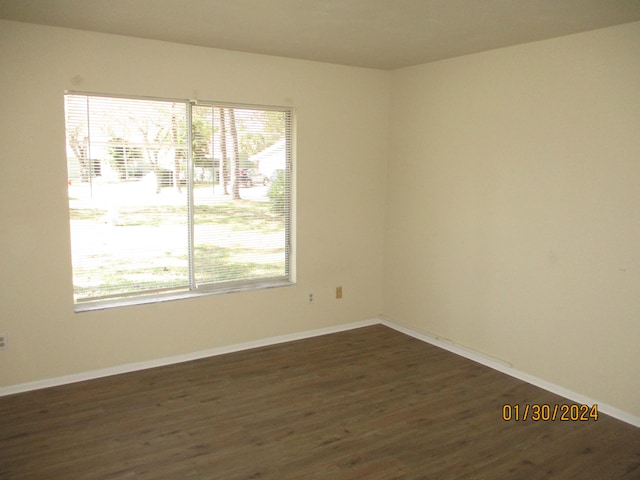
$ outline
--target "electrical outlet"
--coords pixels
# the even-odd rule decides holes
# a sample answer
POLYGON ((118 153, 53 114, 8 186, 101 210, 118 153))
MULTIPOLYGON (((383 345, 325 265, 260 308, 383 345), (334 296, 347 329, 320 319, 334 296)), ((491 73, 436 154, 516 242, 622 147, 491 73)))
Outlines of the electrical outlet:
POLYGON ((6 334, 0 334, 0 350, 6 349, 8 345, 8 339, 6 334))
POLYGON ((309 304, 313 304, 314 302, 314 295, 311 291, 309 294, 308 292, 308 296, 307 300, 309 304))
POLYGON ((342 299, 343 294, 342 290, 342 286, 338 286, 337 288, 336 286, 336 299, 342 299))

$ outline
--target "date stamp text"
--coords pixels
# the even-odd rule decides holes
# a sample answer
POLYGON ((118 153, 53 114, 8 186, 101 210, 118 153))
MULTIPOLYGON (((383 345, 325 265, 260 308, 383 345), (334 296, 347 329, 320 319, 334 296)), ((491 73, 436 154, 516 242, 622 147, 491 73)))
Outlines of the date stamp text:
POLYGON ((505 421, 541 421, 546 422, 551 421, 578 422, 597 421, 598 417, 598 404, 590 405, 582 404, 504 404, 502 408, 502 419, 505 421))

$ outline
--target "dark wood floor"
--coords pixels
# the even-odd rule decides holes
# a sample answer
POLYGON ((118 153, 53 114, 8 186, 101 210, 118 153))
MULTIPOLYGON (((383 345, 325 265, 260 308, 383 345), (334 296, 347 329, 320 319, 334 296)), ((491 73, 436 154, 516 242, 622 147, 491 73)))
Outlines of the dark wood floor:
POLYGON ((5 479, 295 479, 628 479, 640 479, 640 429, 601 414, 596 422, 505 422, 502 418, 503 404, 545 404, 568 403, 565 399, 380 325, 355 330, 191 362, 0 398, 0 478, 5 479))

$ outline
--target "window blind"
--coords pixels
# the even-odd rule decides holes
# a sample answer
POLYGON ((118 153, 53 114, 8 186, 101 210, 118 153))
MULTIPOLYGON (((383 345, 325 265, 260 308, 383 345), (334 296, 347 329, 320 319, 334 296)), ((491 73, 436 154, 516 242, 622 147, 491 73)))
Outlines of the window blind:
POLYGON ((126 98, 70 93, 65 95, 69 205, 74 293, 76 305, 103 303, 116 299, 159 298, 168 293, 225 291, 242 288, 259 288, 290 279, 291 146, 292 114, 290 109, 156 99, 126 98))

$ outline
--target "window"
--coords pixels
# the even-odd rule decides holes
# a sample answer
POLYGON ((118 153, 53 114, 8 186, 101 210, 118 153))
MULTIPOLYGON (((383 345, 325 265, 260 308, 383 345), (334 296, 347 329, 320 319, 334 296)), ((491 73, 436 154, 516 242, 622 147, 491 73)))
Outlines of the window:
POLYGON ((290 109, 137 98, 124 98, 68 93, 65 98, 69 207, 75 310, 87 310, 115 305, 156 301, 193 295, 290 284, 291 195, 292 113, 290 109))

